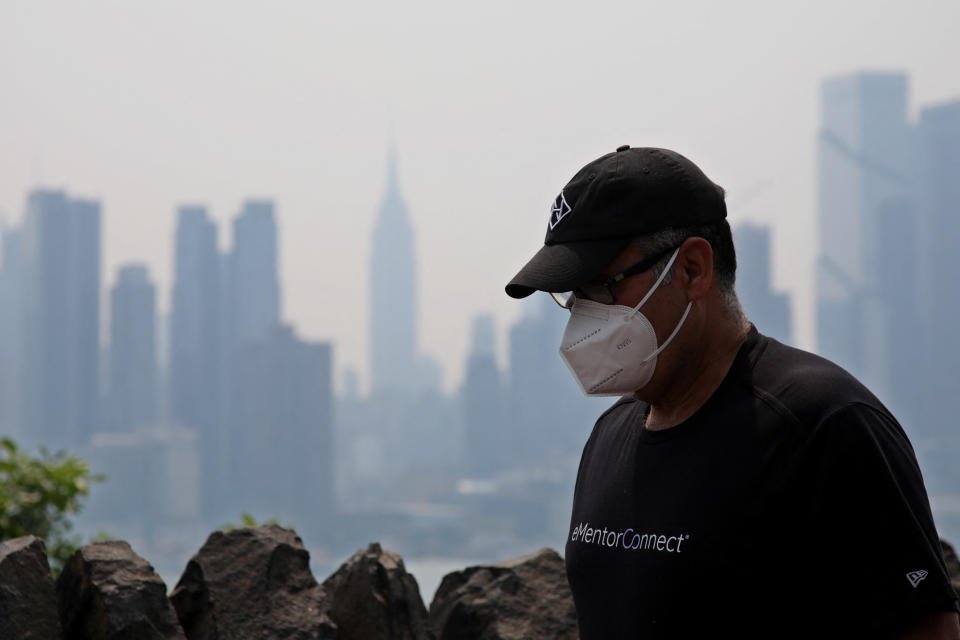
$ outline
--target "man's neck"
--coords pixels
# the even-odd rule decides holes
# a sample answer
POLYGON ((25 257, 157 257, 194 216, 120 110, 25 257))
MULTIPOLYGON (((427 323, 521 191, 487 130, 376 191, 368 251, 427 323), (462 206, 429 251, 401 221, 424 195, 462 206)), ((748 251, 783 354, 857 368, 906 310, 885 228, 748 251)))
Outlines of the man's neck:
POLYGON ((678 382, 667 389, 655 399, 651 399, 645 427, 650 430, 662 430, 678 425, 694 414, 713 394, 722 382, 730 368, 749 332, 749 322, 741 318, 731 319, 728 325, 710 332, 710 341, 704 348, 697 350, 697 359, 686 363, 684 367, 684 374, 670 376, 678 382))

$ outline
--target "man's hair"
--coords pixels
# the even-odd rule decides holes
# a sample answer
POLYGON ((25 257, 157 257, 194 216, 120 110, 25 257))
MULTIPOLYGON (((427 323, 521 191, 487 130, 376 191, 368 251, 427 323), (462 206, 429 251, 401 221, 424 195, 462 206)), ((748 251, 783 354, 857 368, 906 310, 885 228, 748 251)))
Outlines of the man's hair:
MULTIPOLYGON (((713 253, 713 267, 724 301, 729 308, 739 308, 735 291, 736 257, 730 225, 725 218, 709 224, 686 227, 668 228, 646 235, 635 238, 630 245, 651 255, 665 251, 680 244, 690 237, 699 237, 705 239, 711 246, 713 253)), ((670 258, 668 254, 652 268, 655 277, 659 277, 670 258)), ((662 285, 669 284, 672 280, 672 272, 665 276, 662 285)))

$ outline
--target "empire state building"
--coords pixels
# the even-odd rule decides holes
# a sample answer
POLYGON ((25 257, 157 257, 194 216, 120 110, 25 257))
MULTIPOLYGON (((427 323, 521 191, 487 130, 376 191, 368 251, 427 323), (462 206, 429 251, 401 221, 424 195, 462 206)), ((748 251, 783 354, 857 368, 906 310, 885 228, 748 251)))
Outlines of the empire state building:
POLYGON ((407 207, 401 195, 398 182, 396 154, 392 149, 388 159, 387 184, 373 232, 371 267, 370 369, 371 389, 376 396, 386 393, 409 393, 422 387, 417 338, 416 266, 413 229, 410 224, 407 207))

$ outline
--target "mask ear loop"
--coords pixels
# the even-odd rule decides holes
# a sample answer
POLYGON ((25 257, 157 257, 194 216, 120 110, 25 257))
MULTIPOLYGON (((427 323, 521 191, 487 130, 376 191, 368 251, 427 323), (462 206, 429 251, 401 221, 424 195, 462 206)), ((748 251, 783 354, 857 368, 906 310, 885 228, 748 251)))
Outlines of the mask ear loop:
POLYGON ((625 320, 630 321, 639 311, 639 310, 658 288, 669 272, 679 252, 679 246, 672 255, 666 266, 652 287, 633 310, 632 313, 625 317, 625 320))
POLYGON ((639 364, 644 364, 656 356, 667 347, 677 334, 682 326, 692 306, 692 301, 690 301, 687 306, 680 320, 668 338, 652 353, 639 364))

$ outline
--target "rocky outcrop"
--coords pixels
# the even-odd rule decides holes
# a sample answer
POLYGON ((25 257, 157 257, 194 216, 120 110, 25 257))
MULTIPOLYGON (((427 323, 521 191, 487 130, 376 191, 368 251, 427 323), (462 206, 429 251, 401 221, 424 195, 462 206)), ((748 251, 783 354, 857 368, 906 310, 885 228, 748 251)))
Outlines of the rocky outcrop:
POLYGON ((41 539, 31 535, 11 539, 0 543, 0 638, 7 640, 54 640, 60 637, 60 628, 54 584, 50 571, 44 543, 41 539))
MULTIPOLYGON (((577 621, 562 558, 551 548, 496 564, 470 567, 444 577, 427 614, 415 578, 406 571, 402 557, 373 543, 357 552, 320 586, 309 569, 309 555, 296 532, 271 525, 213 533, 192 559, 168 600, 164 583, 149 564, 121 540, 83 546, 70 559, 54 586, 43 541, 31 535, 0 542, 0 640, 264 640, 268 639, 303 640, 577 640, 577 621)), ((960 596, 960 559, 950 544, 941 540, 943 557, 952 583, 960 596)))
POLYGON ((426 609, 420 595, 416 579, 406 571, 402 558, 396 553, 382 549, 378 543, 372 543, 364 550, 359 550, 332 575, 324 583, 330 603, 330 616, 338 626, 338 640, 432 640, 426 609))
POLYGON ((335 627, 326 613, 325 592, 309 570, 309 554, 295 532, 273 525, 212 533, 201 549, 193 556, 170 598, 189 640, 207 640, 281 638, 288 640, 319 640, 337 637, 335 627))
POLYGON ((430 607, 430 619, 438 640, 543 640, 574 639, 578 637, 576 617, 572 596, 567 581, 563 559, 554 550, 545 548, 537 552, 493 565, 472 567, 447 575, 443 580, 430 607))
POLYGON ((99 640, 186 640, 166 594, 166 586, 150 564, 134 552, 125 541, 112 541, 82 546, 66 564, 56 585, 59 602, 59 614, 65 640, 95 638, 99 640))

